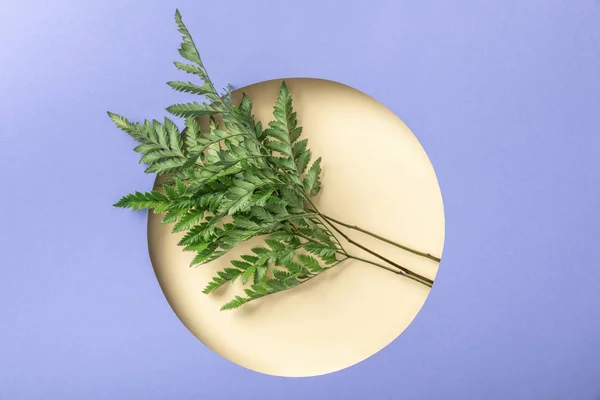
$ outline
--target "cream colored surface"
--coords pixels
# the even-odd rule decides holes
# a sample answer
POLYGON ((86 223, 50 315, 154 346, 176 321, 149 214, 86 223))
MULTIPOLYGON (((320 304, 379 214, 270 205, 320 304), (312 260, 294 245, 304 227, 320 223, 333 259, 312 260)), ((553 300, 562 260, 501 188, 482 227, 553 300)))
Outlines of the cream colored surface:
MULTIPOLYGON (((192 254, 182 252, 176 244, 181 235, 170 234, 170 226, 160 224, 160 217, 150 214, 148 226, 149 254, 161 287, 171 307, 188 329, 205 344, 220 355, 244 367, 267 374, 286 376, 311 376, 333 372, 360 362, 385 347, 406 329, 424 304, 429 292, 427 287, 374 266, 356 261, 348 261, 299 287, 258 300, 231 312, 219 312, 220 306, 242 289, 240 281, 210 296, 200 292, 216 271, 227 266, 230 260, 260 242, 250 242, 211 264, 195 268, 188 267, 192 254)), ((401 243, 441 257, 444 239, 444 219, 442 198, 435 174, 428 158, 416 138, 400 119, 376 100, 352 88, 330 81, 311 79, 287 79, 294 106, 314 157, 323 156, 323 188, 315 203, 322 212, 342 221, 357 225, 401 243)), ((416 272, 434 279, 438 266, 436 262, 413 255, 360 233, 343 228, 351 237, 416 272)), ((242 89, 253 99, 255 116, 266 125, 270 120, 280 81, 267 81, 235 91, 234 100, 239 100, 242 89)), ((368 258, 372 257, 343 241, 348 252, 368 258)))

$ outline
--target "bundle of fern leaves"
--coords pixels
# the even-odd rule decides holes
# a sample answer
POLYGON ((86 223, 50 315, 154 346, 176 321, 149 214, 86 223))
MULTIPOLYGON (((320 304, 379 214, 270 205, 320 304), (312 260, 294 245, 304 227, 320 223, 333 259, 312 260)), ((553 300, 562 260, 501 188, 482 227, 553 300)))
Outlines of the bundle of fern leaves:
POLYGON ((403 267, 353 240, 341 230, 339 225, 357 230, 413 253, 438 261, 436 257, 409 248, 355 226, 339 221, 320 212, 311 200, 321 189, 321 157, 311 162, 311 153, 292 106, 292 97, 284 81, 281 86, 273 111, 274 119, 265 127, 254 119, 251 99, 243 93, 240 104, 233 104, 230 87, 218 92, 209 77, 190 34, 183 22, 180 13, 176 10, 175 19, 183 40, 178 53, 190 63, 175 62, 177 68, 199 79, 199 84, 181 81, 167 82, 174 90, 202 96, 206 101, 172 105, 166 109, 170 114, 184 118, 186 128, 181 132, 174 122, 167 118, 162 123, 156 120, 134 123, 112 112, 108 113, 113 122, 137 142, 136 152, 142 155, 140 162, 147 165, 145 172, 163 175, 168 179, 158 189, 147 192, 135 192, 120 199, 114 206, 134 210, 147 209, 162 216, 162 223, 173 224, 173 232, 184 232, 179 244, 186 251, 195 253, 191 266, 201 265, 213 261, 226 254, 238 244, 256 237, 265 237, 264 244, 232 261, 231 266, 218 272, 202 291, 207 294, 238 278, 245 285, 244 296, 237 296, 222 306, 222 310, 231 310, 253 300, 298 286, 349 259, 361 260, 429 286, 433 281, 403 267), (379 261, 368 260, 349 253, 337 238, 335 232, 352 244, 375 256, 379 261), (200 130, 199 118, 209 118, 209 129, 200 130))

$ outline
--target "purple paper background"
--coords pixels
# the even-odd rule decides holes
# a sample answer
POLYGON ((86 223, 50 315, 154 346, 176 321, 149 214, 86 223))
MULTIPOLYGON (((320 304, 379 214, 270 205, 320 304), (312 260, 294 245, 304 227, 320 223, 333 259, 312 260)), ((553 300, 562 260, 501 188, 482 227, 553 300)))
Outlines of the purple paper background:
POLYGON ((0 400, 43 399, 486 399, 600 400, 600 169, 600 0, 347 1, 85 1, 77 0, 43 1, 3 0, 0 12, 0 167, 2 171, 0 257, 0 400), (249 371, 225 360, 197 341, 177 319, 160 291, 146 255, 146 215, 114 209, 110 205, 128 191, 149 189, 153 178, 142 173, 130 139, 111 124, 104 111, 112 110, 135 120, 165 116, 164 107, 183 98, 163 83, 185 77, 172 66, 180 40, 172 16, 179 7, 217 84, 239 87, 258 81, 284 77, 317 77, 340 81, 372 95, 397 113, 417 135, 436 169, 444 197, 447 225, 445 252, 434 290, 419 316, 400 338, 372 358, 338 373, 307 379, 276 378, 249 371))

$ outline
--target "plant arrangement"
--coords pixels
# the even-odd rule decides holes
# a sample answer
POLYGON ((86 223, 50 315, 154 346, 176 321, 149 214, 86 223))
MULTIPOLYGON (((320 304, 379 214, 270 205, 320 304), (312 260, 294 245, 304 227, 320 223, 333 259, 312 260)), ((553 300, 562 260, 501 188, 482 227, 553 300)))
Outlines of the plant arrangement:
POLYGON ((292 105, 292 97, 285 82, 281 83, 279 94, 273 108, 273 119, 266 127, 254 119, 251 99, 244 93, 239 104, 233 104, 230 86, 218 92, 209 77, 196 47, 180 13, 176 10, 175 19, 183 40, 178 52, 187 62, 175 62, 175 67, 197 78, 199 82, 173 81, 167 84, 177 91, 199 95, 204 101, 170 105, 166 110, 173 115, 184 119, 185 128, 181 131, 171 119, 134 122, 112 112, 107 113, 116 126, 131 136, 137 144, 134 151, 141 154, 140 162, 146 165, 145 173, 165 175, 166 181, 156 190, 132 193, 121 198, 114 206, 134 210, 147 209, 162 216, 161 223, 174 225, 171 231, 184 233, 178 245, 195 255, 190 266, 197 266, 217 260, 239 244, 256 237, 264 238, 264 244, 232 261, 230 266, 218 272, 202 291, 208 295, 226 284, 238 280, 245 286, 244 296, 236 296, 222 306, 221 310, 232 310, 261 297, 293 288, 350 259, 362 261, 431 287, 433 281, 400 265, 354 240, 339 228, 344 227, 372 236, 391 245, 438 262, 439 258, 410 248, 356 226, 333 218, 321 212, 312 200, 321 190, 321 158, 313 158, 292 105), (336 234, 350 244, 372 255, 377 261, 359 257, 343 246, 336 234), (209 129, 200 129, 199 118, 209 118, 209 129))

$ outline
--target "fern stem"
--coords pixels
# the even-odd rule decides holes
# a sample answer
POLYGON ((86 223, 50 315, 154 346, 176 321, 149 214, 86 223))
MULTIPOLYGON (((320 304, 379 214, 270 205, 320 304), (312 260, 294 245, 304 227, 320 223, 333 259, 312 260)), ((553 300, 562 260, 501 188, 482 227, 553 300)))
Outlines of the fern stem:
POLYGON ((373 237, 404 250, 412 253, 432 260, 437 262, 441 262, 441 259, 430 254, 416 250, 393 241, 359 227, 354 225, 351 225, 335 219, 322 213, 319 213, 323 218, 340 225, 345 227, 359 231, 373 237))
POLYGON ((349 254, 345 253, 345 255, 349 258, 374 265, 387 270, 394 273, 394 274, 403 275, 403 272, 398 270, 391 267, 389 267, 383 264, 378 263, 374 261, 363 258, 349 254))
MULTIPOLYGON (((341 249, 336 252, 346 257, 344 260, 340 260, 330 267, 330 268, 336 265, 349 258, 357 260, 374 265, 387 270, 396 274, 405 276, 429 287, 432 287, 433 282, 427 279, 423 279, 417 274, 413 275, 405 272, 397 270, 382 264, 367 259, 352 255, 348 254, 339 241, 335 236, 336 235, 331 234, 338 244, 341 249)), ((296 227, 292 225, 292 227, 296 234, 306 240, 317 244, 321 244, 320 242, 301 233, 296 227)), ((324 225, 322 226, 329 231, 328 227, 324 225)))
MULTIPOLYGON (((433 280, 411 271, 369 249, 353 240, 333 224, 324 214, 320 213, 307 195, 305 198, 313 208, 308 210, 314 213, 317 218, 320 216, 326 224, 330 226, 350 243, 377 257, 399 269, 401 272, 395 270, 381 264, 365 259, 354 256, 350 256, 336 237, 332 235, 334 237, 344 253, 348 257, 363 261, 383 268, 404 276, 408 277, 429 287, 433 286, 433 280)), ((321 225, 331 233, 330 229, 324 224, 321 225)))
POLYGON ((428 279, 423 279, 419 276, 415 274, 415 275, 404 273, 406 272, 396 270, 392 268, 376 262, 366 259, 348 254, 344 254, 349 258, 353 259, 374 265, 392 272, 396 274, 406 276, 406 277, 416 281, 429 287, 432 287, 433 282, 428 279))
POLYGON ((372 255, 380 259, 397 268, 402 271, 403 275, 411 278, 418 281, 431 287, 433 284, 433 280, 419 274, 411 271, 404 267, 396 263, 368 248, 355 241, 349 237, 338 228, 330 222, 325 219, 333 229, 341 235, 345 239, 350 243, 372 255))

